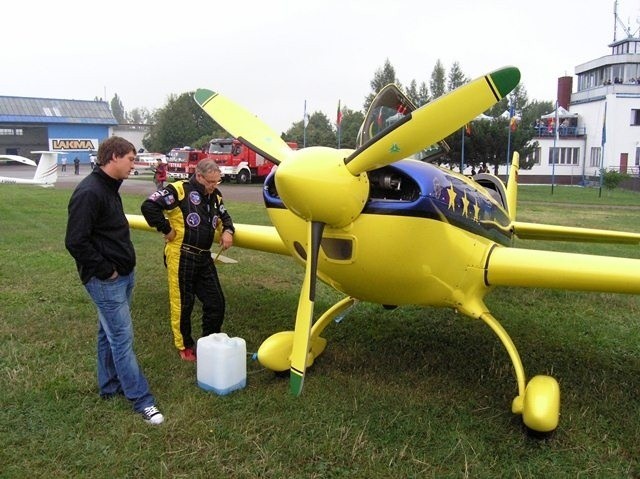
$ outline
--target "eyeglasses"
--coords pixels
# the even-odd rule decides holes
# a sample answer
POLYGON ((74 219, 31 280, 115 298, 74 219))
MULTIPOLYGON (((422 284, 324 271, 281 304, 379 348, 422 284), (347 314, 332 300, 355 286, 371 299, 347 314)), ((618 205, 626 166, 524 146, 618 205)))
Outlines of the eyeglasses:
POLYGON ((206 178, 203 174, 198 173, 199 178, 206 184, 209 185, 215 186, 219 185, 222 181, 220 177, 216 174, 211 175, 209 176, 213 176, 217 179, 210 178, 206 178))

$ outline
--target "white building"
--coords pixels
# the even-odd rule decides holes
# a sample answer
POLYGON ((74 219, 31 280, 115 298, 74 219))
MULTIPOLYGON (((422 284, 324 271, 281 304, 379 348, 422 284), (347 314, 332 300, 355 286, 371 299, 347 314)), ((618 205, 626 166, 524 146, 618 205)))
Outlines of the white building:
POLYGON ((550 183, 552 176, 555 184, 579 184, 598 180, 600 169, 613 170, 638 176, 640 165, 640 38, 629 36, 624 39, 610 43, 611 54, 588 62, 575 67, 576 89, 573 93, 573 77, 563 77, 558 80, 558 120, 555 119, 555 112, 542 118, 542 126, 538 128, 535 139, 540 145, 535 153, 536 165, 530 170, 521 170, 519 176, 522 183, 550 183))

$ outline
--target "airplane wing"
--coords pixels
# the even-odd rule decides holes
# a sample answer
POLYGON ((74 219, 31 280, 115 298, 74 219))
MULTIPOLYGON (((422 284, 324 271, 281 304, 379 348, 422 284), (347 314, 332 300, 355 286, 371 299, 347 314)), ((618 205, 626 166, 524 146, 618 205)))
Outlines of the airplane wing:
POLYGON ((37 166, 37 164, 32 160, 28 158, 17 155, 0 155, 0 160, 9 161, 14 161, 26 164, 30 166, 37 166))
POLYGON ((505 286, 553 288, 582 291, 640 294, 640 259, 602 256, 515 248, 495 247, 490 251, 486 265, 485 280, 488 286, 505 286))
MULTIPOLYGON (((285 255, 290 255, 289 251, 286 247, 276 230, 274 226, 268 226, 244 224, 234 224, 235 229, 234 240, 234 246, 249 249, 271 253, 285 255)), ((130 228, 139 230, 155 232, 158 230, 149 226, 142 215, 136 215, 128 214, 126 215, 130 228)))
POLYGON ((608 243, 637 244, 640 243, 640 234, 627 232, 598 229, 583 228, 577 227, 569 227, 513 221, 511 225, 512 230, 517 237, 521 239, 549 240, 556 241, 576 241, 585 242, 608 243))

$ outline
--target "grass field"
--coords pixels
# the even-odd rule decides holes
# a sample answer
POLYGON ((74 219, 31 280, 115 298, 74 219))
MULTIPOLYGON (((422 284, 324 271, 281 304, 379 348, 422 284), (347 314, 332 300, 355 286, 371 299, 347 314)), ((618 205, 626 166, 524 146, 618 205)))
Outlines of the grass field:
MULTIPOLYGON (((288 395, 288 380, 265 370, 248 356, 248 387, 222 398, 197 388, 194 364, 179 362, 169 331, 166 280, 159 235, 133 231, 138 258, 137 283, 133 309, 137 354, 167 421, 161 427, 146 426, 122 398, 103 402, 96 393, 95 366, 96 314, 63 244, 69 191, 4 185, 0 194, 0 478, 71 477, 178 478, 182 477, 277 478, 344 478, 465 477, 478 478, 561 477, 600 478, 640 477, 640 296, 508 288, 492 291, 486 302, 517 344, 528 378, 536 374, 552 374, 560 383, 562 397, 560 427, 548 438, 530 438, 509 408, 517 391, 511 364, 501 344, 485 325, 447 310, 407 307, 389 311, 375 305, 359 303, 342 322, 327 328, 328 348, 308 373, 301 398, 288 395)), ((234 248, 229 254, 240 263, 219 268, 228 303, 224 332, 245 338, 250 354, 272 333, 292 328, 302 271, 288 258, 234 248)), ((640 196, 619 189, 598 198, 597 190, 558 187, 551 198, 548 188, 527 186, 520 190, 519 220, 640 231, 640 196)), ((639 246, 553 244, 546 242, 516 242, 524 246, 640 258, 639 246)), ((236 222, 268 224, 262 205, 227 203, 236 222)), ((320 284, 315 311, 323 311, 339 298, 338 293, 320 284)), ((143 196, 124 195, 126 212, 138 213, 143 196)))

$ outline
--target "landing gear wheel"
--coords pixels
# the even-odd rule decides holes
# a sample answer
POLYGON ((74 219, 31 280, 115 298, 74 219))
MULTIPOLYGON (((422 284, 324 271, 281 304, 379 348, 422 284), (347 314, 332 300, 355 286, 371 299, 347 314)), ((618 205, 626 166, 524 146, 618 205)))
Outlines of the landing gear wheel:
POLYGON ((532 378, 526 386, 523 404, 522 417, 524 423, 528 428, 537 433, 549 433, 553 431, 557 428, 559 420, 560 398, 560 391, 559 386, 556 380, 549 376, 538 375, 532 378))

